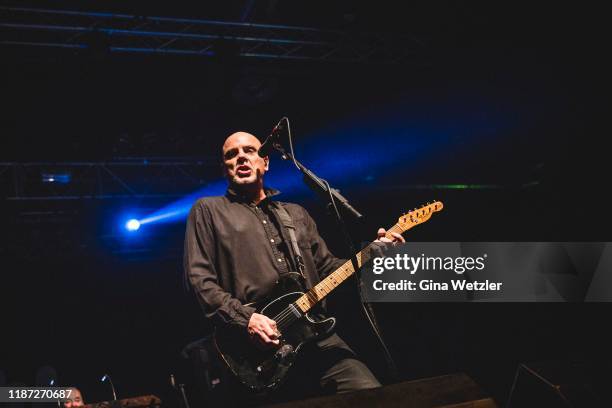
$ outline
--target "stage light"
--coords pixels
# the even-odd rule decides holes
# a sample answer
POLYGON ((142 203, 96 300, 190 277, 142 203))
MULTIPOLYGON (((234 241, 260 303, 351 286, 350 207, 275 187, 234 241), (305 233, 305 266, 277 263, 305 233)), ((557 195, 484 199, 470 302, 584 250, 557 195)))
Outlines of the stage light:
POLYGON ((139 229, 141 225, 141 224, 138 220, 134 219, 131 219, 126 222, 125 227, 128 231, 135 231, 139 229))
POLYGON ((69 184, 71 180, 71 175, 68 173, 42 173, 41 176, 41 181, 44 183, 69 184))
POLYGON ((186 196, 148 215, 143 217, 139 220, 140 225, 164 223, 168 222, 185 221, 190 209, 198 198, 210 196, 220 195, 224 194, 227 186, 227 182, 222 180, 211 183, 202 189, 186 196))

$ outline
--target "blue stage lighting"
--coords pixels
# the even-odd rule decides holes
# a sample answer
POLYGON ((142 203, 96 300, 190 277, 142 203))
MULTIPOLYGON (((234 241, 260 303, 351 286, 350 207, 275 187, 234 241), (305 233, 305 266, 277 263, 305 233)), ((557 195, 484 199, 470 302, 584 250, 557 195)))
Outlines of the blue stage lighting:
MULTIPOLYGON (((397 179, 401 179, 401 184, 411 179, 410 174, 436 171, 439 163, 444 163, 450 152, 461 152, 470 147, 494 140, 499 143, 501 133, 514 126, 515 120, 512 116, 498 111, 490 105, 483 105, 478 101, 468 100, 462 93, 450 96, 441 102, 415 103, 412 99, 400 100, 372 110, 366 115, 348 116, 320 129, 304 138, 294 134, 295 157, 311 170, 350 197, 351 193, 361 191, 364 185, 397 185, 397 179)), ((218 180, 201 189, 140 218, 140 224, 153 224, 184 221, 198 198, 225 194, 228 181, 218 180)), ((282 161, 275 152, 271 165, 272 169, 266 176, 266 185, 277 189, 284 193, 280 200, 285 201, 311 193, 301 181, 301 176, 289 161, 282 161)), ((462 188, 455 185, 437 188, 462 188)), ((425 93, 420 99, 430 101, 425 93)))
POLYGON ((130 219, 130 220, 126 222, 125 227, 128 231, 135 231, 139 229, 141 225, 141 224, 138 220, 134 219, 130 219))
POLYGON ((227 187, 227 183, 224 179, 216 182, 211 183, 204 188, 186 196, 142 218, 139 221, 141 225, 153 223, 164 223, 168 222, 185 221, 190 209, 198 198, 209 196, 221 195, 224 194, 227 187))
POLYGON ((42 173, 41 176, 41 181, 44 183, 69 184, 71 180, 71 175, 68 173, 42 173))

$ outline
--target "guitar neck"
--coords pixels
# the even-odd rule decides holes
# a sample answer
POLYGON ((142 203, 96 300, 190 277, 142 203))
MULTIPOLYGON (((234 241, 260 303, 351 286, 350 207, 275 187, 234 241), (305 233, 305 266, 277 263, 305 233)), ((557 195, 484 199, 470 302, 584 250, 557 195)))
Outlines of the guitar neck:
MULTIPOLYGON (((352 260, 348 260, 298 299, 295 303, 302 313, 306 313, 313 307, 321 301, 336 288, 355 273, 352 260)), ((374 244, 371 243, 356 254, 357 265, 359 269, 370 260, 374 254, 379 253, 374 251, 374 244)), ((398 224, 396 224, 387 230, 386 237, 393 240, 392 232, 400 233, 404 232, 407 228, 403 228, 398 224)))

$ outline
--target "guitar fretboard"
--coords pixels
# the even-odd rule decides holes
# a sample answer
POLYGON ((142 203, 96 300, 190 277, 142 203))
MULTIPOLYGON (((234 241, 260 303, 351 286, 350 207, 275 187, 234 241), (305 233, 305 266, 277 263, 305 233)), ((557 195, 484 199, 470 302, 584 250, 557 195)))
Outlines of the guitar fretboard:
MULTIPOLYGON (((313 307, 322 300, 338 286, 355 273, 352 261, 348 260, 337 269, 299 298, 295 303, 302 313, 306 313, 313 307)), ((356 254, 357 264, 359 268, 368 262, 377 251, 374 251, 374 244, 370 244, 356 254)), ((401 233, 419 223, 416 222, 403 230, 399 223, 387 230, 386 237, 393 240, 392 232, 401 233)))

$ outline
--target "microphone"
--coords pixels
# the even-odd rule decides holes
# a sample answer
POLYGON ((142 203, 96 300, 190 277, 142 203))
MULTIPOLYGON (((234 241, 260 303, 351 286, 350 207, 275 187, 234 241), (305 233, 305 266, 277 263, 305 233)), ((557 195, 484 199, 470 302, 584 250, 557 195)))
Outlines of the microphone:
POLYGON ((263 158, 263 157, 267 157, 272 150, 274 146, 279 140, 279 135, 281 131, 285 128, 282 123, 285 119, 287 118, 283 117, 272 130, 270 134, 262 144, 258 151, 258 155, 263 158))
MULTIPOLYGON (((62 407, 62 403, 60 398, 57 398, 57 402, 58 408, 60 408, 62 407)), ((55 382, 55 381, 52 377, 49 382, 49 386, 54 386, 55 382)))
POLYGON ((185 392, 184 385, 183 383, 177 385, 176 380, 173 374, 170 374, 170 383, 171 385, 175 390, 180 392, 182 398, 183 408, 190 408, 190 404, 189 403, 185 392))
POLYGON ((113 395, 113 400, 115 401, 117 400, 116 391, 114 386, 112 380, 108 374, 105 374, 101 379, 101 380, 99 381, 104 382, 108 381, 111 387, 113 395))

